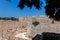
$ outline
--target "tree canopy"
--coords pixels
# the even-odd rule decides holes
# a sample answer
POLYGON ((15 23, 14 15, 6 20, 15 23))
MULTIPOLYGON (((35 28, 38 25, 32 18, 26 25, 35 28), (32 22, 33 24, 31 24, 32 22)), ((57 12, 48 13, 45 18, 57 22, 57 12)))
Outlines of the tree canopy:
POLYGON ((46 15, 50 17, 48 18, 53 18, 54 20, 59 21, 60 19, 60 0, 46 0, 46 4, 45 9, 46 15))
POLYGON ((30 8, 32 8, 33 4, 36 8, 36 9, 40 9, 41 7, 42 2, 39 0, 20 0, 18 7, 21 9, 22 9, 26 6, 30 8))

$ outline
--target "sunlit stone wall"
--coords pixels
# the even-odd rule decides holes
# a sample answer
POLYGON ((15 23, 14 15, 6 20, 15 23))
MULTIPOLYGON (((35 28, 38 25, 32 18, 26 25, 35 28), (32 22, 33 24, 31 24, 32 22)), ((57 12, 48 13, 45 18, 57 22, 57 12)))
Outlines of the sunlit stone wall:
POLYGON ((22 23, 26 24, 25 23, 29 24, 25 27, 27 27, 27 34, 33 37, 34 36, 37 34, 41 34, 43 32, 49 32, 60 33, 60 22, 54 21, 54 24, 52 24, 52 19, 47 18, 49 17, 43 16, 34 16, 30 17, 23 17, 23 18, 25 22, 22 23), (32 24, 34 21, 38 21, 40 23, 36 26, 35 26, 32 24))
MULTIPOLYGON (((7 20, 0 20, 0 37, 2 37, 6 39, 15 40, 14 34, 15 36, 16 34, 26 32, 26 35, 29 36, 33 37, 37 34, 41 34, 43 32, 51 32, 60 33, 60 22, 56 22, 55 20, 54 24, 50 23, 52 22, 52 19, 47 18, 49 17, 43 16, 34 16, 30 17, 19 17, 19 21, 15 21, 7 20), (35 26, 32 24, 34 21, 38 21, 40 23, 36 26, 35 26)), ((16 39, 17 39, 17 38, 16 37, 16 39)), ((19 39, 19 38, 18 37, 18 39, 19 39)))

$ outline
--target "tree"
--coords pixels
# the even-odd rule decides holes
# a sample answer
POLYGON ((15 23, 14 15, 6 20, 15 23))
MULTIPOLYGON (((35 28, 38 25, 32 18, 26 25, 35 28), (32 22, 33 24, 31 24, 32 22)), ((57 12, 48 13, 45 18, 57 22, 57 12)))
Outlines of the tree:
POLYGON ((36 9, 40 9, 41 7, 41 1, 39 0, 20 0, 18 7, 21 9, 22 9, 26 6, 25 5, 30 8, 32 8, 33 4, 36 8, 36 9))
POLYGON ((60 21, 60 9, 56 12, 55 19, 55 20, 60 21))
MULTIPOLYGON (((46 0, 46 4, 45 9, 46 15, 50 17, 48 18, 52 18, 53 20, 60 21, 60 11, 59 13, 60 9, 60 0, 46 0)), ((53 21, 52 20, 52 22, 53 22, 53 21)))

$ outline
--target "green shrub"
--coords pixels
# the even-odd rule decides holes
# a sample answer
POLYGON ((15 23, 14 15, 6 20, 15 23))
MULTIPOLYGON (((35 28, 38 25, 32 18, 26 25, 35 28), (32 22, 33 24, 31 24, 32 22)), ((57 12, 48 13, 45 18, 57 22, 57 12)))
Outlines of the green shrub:
POLYGON ((0 17, 0 20, 7 20, 18 21, 19 19, 18 18, 10 17, 0 17))
POLYGON ((32 24, 35 26, 36 26, 40 23, 38 21, 34 21, 32 24))

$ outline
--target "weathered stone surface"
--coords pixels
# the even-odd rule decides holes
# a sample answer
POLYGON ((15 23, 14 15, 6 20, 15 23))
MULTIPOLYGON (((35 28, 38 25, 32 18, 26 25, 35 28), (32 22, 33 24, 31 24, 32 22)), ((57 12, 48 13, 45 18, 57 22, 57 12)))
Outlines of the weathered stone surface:
MULTIPOLYGON (((22 32, 26 32, 26 35, 29 36, 33 37, 37 34, 41 34, 43 32, 49 32, 60 33, 60 22, 56 22, 55 20, 54 24, 50 23, 52 22, 52 19, 47 18, 49 17, 43 16, 38 16, 34 17, 21 17, 20 16, 19 21, 15 21, 7 20, 0 20, 0 37, 7 38, 8 40, 11 36, 11 39, 16 37, 13 36, 15 35, 22 32), (38 21, 40 23, 36 26, 35 26, 32 24, 34 21, 38 21)), ((20 40, 18 38, 15 40, 20 40)))

